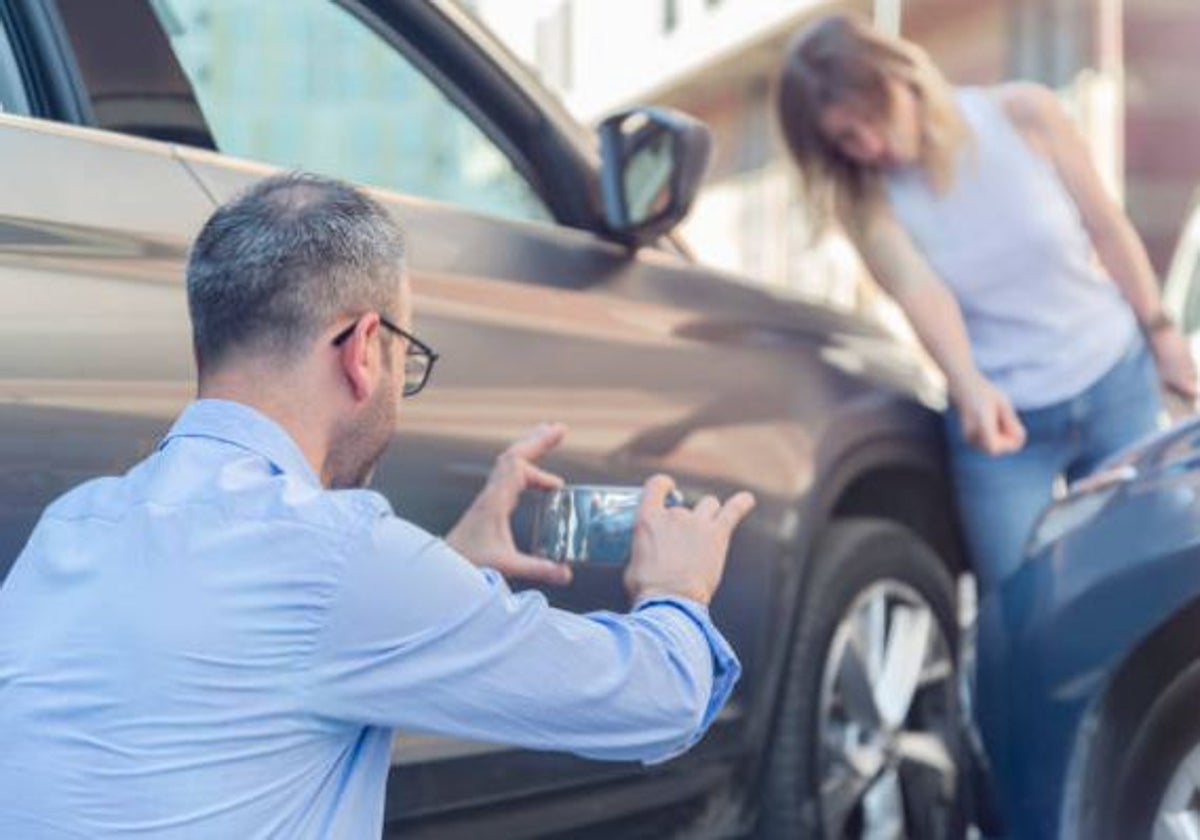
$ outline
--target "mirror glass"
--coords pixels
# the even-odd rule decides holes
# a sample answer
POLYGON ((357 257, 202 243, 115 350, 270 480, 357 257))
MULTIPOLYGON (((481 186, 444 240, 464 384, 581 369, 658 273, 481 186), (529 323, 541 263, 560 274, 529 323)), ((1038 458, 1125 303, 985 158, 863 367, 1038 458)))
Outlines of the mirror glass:
POLYGON ((669 130, 636 114, 621 127, 624 164, 622 174, 623 189, 629 223, 639 225, 665 212, 671 203, 672 177, 676 162, 674 137, 669 130))

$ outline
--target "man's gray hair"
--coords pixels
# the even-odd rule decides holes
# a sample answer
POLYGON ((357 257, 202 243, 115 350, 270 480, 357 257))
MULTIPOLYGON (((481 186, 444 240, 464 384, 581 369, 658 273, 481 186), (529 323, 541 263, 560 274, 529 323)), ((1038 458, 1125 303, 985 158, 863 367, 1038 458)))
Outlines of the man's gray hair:
POLYGON ((346 183, 305 173, 290 173, 267 178, 216 211, 205 224, 191 250, 187 270, 187 288, 195 351, 201 375, 222 365, 235 350, 268 355, 285 361, 297 356, 340 315, 376 311, 395 319, 405 255, 403 234, 382 205, 346 183))

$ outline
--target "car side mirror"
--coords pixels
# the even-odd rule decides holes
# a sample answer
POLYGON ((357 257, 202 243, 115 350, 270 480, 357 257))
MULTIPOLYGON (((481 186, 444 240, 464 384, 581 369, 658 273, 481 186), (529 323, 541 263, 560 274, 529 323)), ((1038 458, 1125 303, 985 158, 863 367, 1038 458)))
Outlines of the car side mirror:
POLYGON ((606 224, 610 231, 633 248, 647 244, 670 230, 686 216, 698 192, 711 156, 712 146, 711 134, 702 122, 684 114, 664 108, 642 107, 607 117, 599 127, 602 162, 601 180, 606 224))

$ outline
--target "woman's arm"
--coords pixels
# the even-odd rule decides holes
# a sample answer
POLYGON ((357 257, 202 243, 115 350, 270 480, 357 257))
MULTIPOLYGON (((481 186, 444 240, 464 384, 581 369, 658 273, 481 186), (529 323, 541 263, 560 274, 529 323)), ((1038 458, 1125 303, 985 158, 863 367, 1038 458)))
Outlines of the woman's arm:
POLYGON ((1000 87, 999 94, 1009 117, 1032 147, 1050 162, 1076 205, 1099 259, 1122 292, 1151 343, 1162 378, 1167 386, 1190 397, 1196 397, 1196 372, 1186 341, 1164 313, 1158 281, 1142 241, 1127 216, 1108 193, 1095 167, 1086 143, 1052 91, 1034 84, 1014 84, 1000 87))
POLYGON ((904 311, 923 345, 946 376, 950 397, 962 416, 964 435, 973 443, 989 453, 998 454, 1019 450, 1024 442, 1024 430, 1008 399, 979 372, 972 358, 969 340, 960 308, 950 291, 937 276, 904 229, 884 207, 860 226, 851 226, 850 234, 872 275, 904 311))

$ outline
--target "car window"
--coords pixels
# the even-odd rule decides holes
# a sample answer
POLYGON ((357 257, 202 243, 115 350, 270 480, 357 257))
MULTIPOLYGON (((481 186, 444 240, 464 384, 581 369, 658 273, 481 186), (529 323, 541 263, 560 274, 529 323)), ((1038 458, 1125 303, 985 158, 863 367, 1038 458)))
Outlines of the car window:
POLYGON ((1193 262, 1188 274, 1188 291, 1187 306, 1183 311, 1183 318, 1180 326, 1186 334, 1193 335, 1200 331, 1200 259, 1193 262))
POLYGON ((1200 241, 1197 237, 1200 231, 1196 230, 1197 225, 1193 224, 1184 229, 1183 243, 1175 259, 1183 266, 1173 266, 1171 281, 1184 284, 1180 291, 1184 302, 1181 313, 1177 311, 1181 318, 1181 327, 1188 333, 1200 332, 1200 241))
POLYGON ((1165 282, 1163 293, 1163 303, 1170 314, 1177 319, 1184 332, 1191 335, 1200 334, 1200 205, 1191 211, 1181 233, 1165 282))
POLYGON ((30 107, 17 61, 3 17, 0 15, 0 113, 30 115, 30 107))
POLYGON ((1186 333, 1194 333, 1200 330, 1200 250, 1193 249, 1191 265, 1188 270, 1187 289, 1187 303, 1184 311, 1182 327, 1186 333))
POLYGON ((550 215, 532 187, 499 147, 407 57, 352 14, 326 0, 293 0, 287 4, 257 0, 153 0, 152 5, 191 84, 220 152, 288 167, 307 169, 367 184, 452 203, 490 214, 528 220, 548 220, 550 215))

